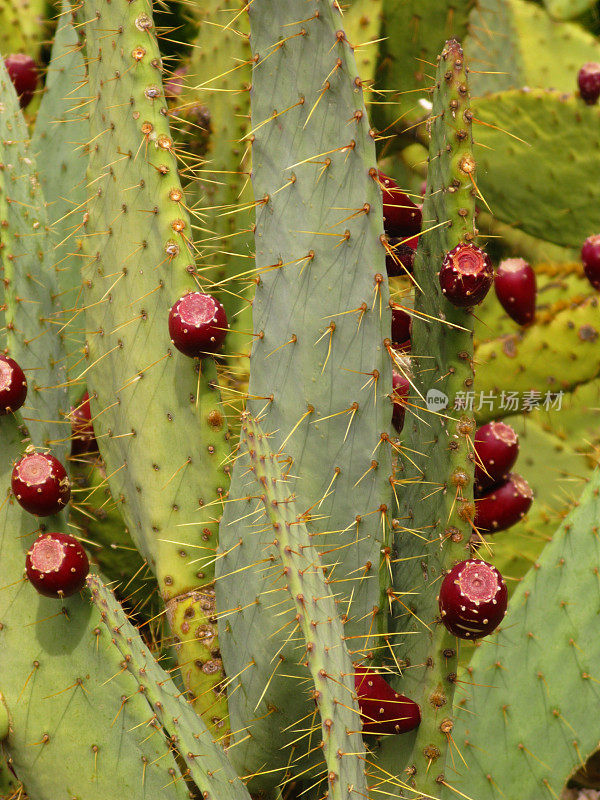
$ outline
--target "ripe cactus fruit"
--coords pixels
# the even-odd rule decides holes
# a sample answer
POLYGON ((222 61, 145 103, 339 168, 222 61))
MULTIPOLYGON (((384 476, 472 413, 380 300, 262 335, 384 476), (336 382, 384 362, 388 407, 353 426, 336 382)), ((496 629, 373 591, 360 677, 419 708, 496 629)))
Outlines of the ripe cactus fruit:
POLYGON ((582 247, 581 254, 585 275, 595 289, 600 290, 600 234, 590 236, 586 239, 582 247))
POLYGON ((485 561, 472 559, 457 564, 444 576, 438 598, 439 609, 442 621, 449 632, 462 639, 477 639, 487 635, 494 631, 506 613, 508 598, 507 588, 501 575, 497 569, 485 561))
POLYGON ((12 472, 12 490, 19 504, 28 512, 40 516, 47 516, 55 514, 62 510, 68 502, 70 497, 70 485, 65 468, 55 457, 49 454, 30 452, 17 461, 12 472))
POLYGON ((577 79, 580 95, 586 104, 591 105, 596 104, 600 96, 600 63, 592 62, 588 62, 583 65, 579 71, 577 79))
POLYGON ((405 413, 405 408, 402 399, 408 396, 410 389, 410 384, 407 378, 403 375, 394 371, 392 379, 392 398, 393 406, 392 423, 397 432, 400 433, 404 427, 405 413))
POLYGON ((16 411, 24 404, 27 394, 27 382, 24 374, 21 368, 14 359, 4 355, 0 355, 0 416, 16 411))
POLYGON ((29 580, 37 591, 44 596, 56 598, 68 597, 81 589, 89 572, 89 561, 84 549, 77 539, 67 534, 56 532, 49 532, 38 537, 26 555, 26 573, 29 580))
POLYGON ((32 98, 38 82, 38 72, 35 62, 31 56, 21 53, 6 55, 5 62, 5 66, 17 93, 19 100, 20 107, 24 108, 28 105, 32 98))
POLYGON ((407 240, 400 237, 389 237, 388 241, 388 245, 391 250, 386 253, 386 270, 389 277, 396 277, 412 273, 414 264, 414 260, 419 237, 413 237, 407 240))
POLYGON ((519 450, 518 436, 512 427, 502 422, 491 422, 479 428, 476 432, 474 442, 477 459, 475 463, 475 482, 477 491, 483 491, 506 479, 508 474, 516 462, 519 450))
POLYGON ((421 230, 422 218, 421 207, 417 206, 399 187, 395 181, 379 170, 377 174, 377 179, 382 189, 383 199, 383 205, 384 227, 386 234, 394 236, 405 236, 417 233, 421 230))
POLYGON ((476 501, 475 519, 474 523, 477 528, 485 532, 493 533, 508 529, 518 522, 529 510, 533 501, 533 493, 527 481, 516 473, 510 473, 507 480, 502 484, 483 493, 476 501))
POLYGON ((85 392, 78 406, 71 409, 70 415, 72 430, 72 453, 79 454, 97 450, 97 445, 91 418, 91 412, 89 398, 89 393, 85 392))
POLYGON ((169 333, 176 348, 186 355, 193 357, 198 357, 206 353, 215 352, 222 344, 227 334, 228 325, 226 313, 221 303, 211 295, 198 292, 190 292, 182 297, 172 306, 169 316, 169 333))
POLYGON ((393 345, 396 349, 403 350, 410 349, 411 316, 405 311, 399 307, 392 306, 391 338, 393 345))
POLYGON ((471 307, 481 302, 487 294, 493 279, 493 268, 488 255, 481 249, 474 245, 460 243, 446 254, 439 275, 439 283, 445 297, 454 305, 460 307, 471 307))
POLYGON ((355 671, 355 687, 362 719, 363 732, 377 735, 388 734, 398 734, 407 732, 417 728, 421 721, 421 711, 419 705, 409 698, 396 692, 384 679, 379 673, 368 667, 356 666, 355 671))
POLYGON ((526 325, 534 320, 536 297, 536 281, 535 274, 531 266, 523 258, 513 258, 502 261, 498 268, 494 280, 496 295, 507 314, 520 325, 526 325))

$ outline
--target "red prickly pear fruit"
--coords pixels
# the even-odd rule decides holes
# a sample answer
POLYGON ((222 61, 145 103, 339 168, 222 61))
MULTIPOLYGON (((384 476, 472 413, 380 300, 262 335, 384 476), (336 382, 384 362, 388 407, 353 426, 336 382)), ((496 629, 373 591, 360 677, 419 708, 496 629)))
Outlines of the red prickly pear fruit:
POLYGON ((577 80, 581 98, 589 105, 596 104, 600 96, 600 63, 594 62, 588 62, 582 66, 579 71, 577 80))
POLYGON ((475 462, 475 485, 478 492, 484 491, 505 480, 516 461, 519 450, 518 436, 512 427, 502 422, 496 422, 492 421, 479 428, 475 433, 474 445, 477 458, 475 462))
POLYGON ((25 455, 17 461, 13 469, 11 485, 13 493, 21 507, 30 513, 39 516, 47 516, 55 514, 62 510, 70 499, 70 485, 65 468, 53 455, 32 452, 25 455))
POLYGON ((71 409, 70 415, 72 430, 72 454, 81 454, 98 450, 92 422, 89 398, 89 393, 85 392, 78 406, 71 409))
POLYGON ((511 472, 504 483, 485 492, 476 500, 474 525, 483 532, 493 533, 505 530, 516 524, 529 510, 533 501, 533 493, 528 483, 519 475, 511 472))
POLYGON ((411 387, 407 378, 403 375, 394 371, 392 377, 392 399, 393 405, 392 424, 399 434, 403 429, 405 417, 405 408, 402 399, 408 396, 411 387))
POLYGON ((70 535, 57 532, 49 532, 38 537, 26 555, 26 573, 29 580, 38 593, 48 597, 59 598, 71 596, 83 587, 89 571, 89 561, 86 553, 79 541, 70 535))
POLYGON ((459 638, 474 640, 490 634, 497 628, 506 613, 508 598, 507 588, 501 574, 495 567, 484 561, 472 559, 457 564, 446 574, 442 582, 438 599, 439 608, 442 621, 448 631, 459 638))
POLYGON ((391 338, 394 349, 403 350, 409 350, 411 343, 410 339, 411 335, 412 318, 408 313, 401 308, 392 306, 391 338))
POLYGON ((480 303, 488 292, 493 280, 493 268, 489 257, 483 250, 472 244, 459 244, 446 254, 439 275, 439 283, 445 297, 454 305, 460 307, 471 307, 480 303))
POLYGON ((0 416, 14 412, 21 408, 25 401, 27 394, 27 382, 22 369, 14 359, 4 355, 0 355, 0 416))
POLYGON ((362 721, 363 732, 379 735, 388 734, 398 734, 408 732, 418 727, 421 721, 421 713, 419 705, 409 698, 394 691, 381 675, 370 668, 357 666, 355 670, 355 688, 362 721))
POLYGON ((416 205, 399 187, 397 183, 378 169, 377 174, 378 182, 382 189, 383 203, 384 229, 387 235, 403 237, 420 232, 422 223, 422 214, 421 207, 416 205))
POLYGON ((587 238, 582 246, 581 255, 582 260, 586 277, 595 289, 600 290, 600 233, 587 238))
POLYGON ((404 276, 413 272, 414 262, 418 241, 418 237, 413 237, 407 240, 399 237, 390 237, 388 240, 388 245, 391 251, 386 252, 386 270, 389 277, 393 277, 404 276))
POLYGON ((19 98, 20 107, 24 108, 28 105, 32 98, 38 83, 38 71, 35 62, 29 55, 19 53, 9 55, 5 57, 4 61, 7 71, 19 98))
POLYGON ((523 258, 505 259, 500 263, 494 279, 496 295, 502 306, 509 316, 520 325, 526 325, 533 321, 535 314, 536 292, 536 279, 534 271, 523 258))
POLYGON ((192 357, 198 357, 208 353, 213 353, 221 346, 227 335, 228 325, 226 313, 221 303, 209 294, 205 294, 198 292, 190 292, 182 297, 172 306, 169 317, 169 331, 172 341, 176 348, 186 355, 192 357))

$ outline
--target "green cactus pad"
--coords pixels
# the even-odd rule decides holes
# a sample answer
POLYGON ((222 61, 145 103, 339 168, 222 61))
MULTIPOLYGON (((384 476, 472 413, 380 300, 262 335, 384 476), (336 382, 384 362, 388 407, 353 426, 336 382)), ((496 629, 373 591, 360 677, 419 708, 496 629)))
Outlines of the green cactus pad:
MULTIPOLYGON (((560 262, 552 263, 531 264, 536 274, 536 313, 532 328, 548 326, 558 314, 592 298, 595 294, 589 282, 584 276, 581 264, 560 262)), ((506 312, 501 305, 493 288, 478 308, 475 329, 476 359, 480 345, 493 342, 497 344, 505 337, 519 335, 527 330, 517 324, 506 312)), ((487 371, 484 366, 483 375, 491 369, 491 364, 487 371)), ((517 258, 521 255, 517 250, 517 258)))
POLYGON ((15 4, 9 0, 0 4, 0 52, 3 56, 14 53, 21 53, 25 51, 26 45, 26 37, 23 30, 22 23, 15 4))
POLYGON ((35 444, 51 448, 58 459, 65 462, 65 440, 70 436, 70 427, 63 417, 67 410, 66 374, 58 299, 59 292, 44 199, 37 177, 35 163, 28 147, 28 133, 13 86, 3 63, 0 59, 0 91, 2 98, 0 109, 0 161, 3 165, 0 175, 0 222, 2 226, 2 246, 0 256, 4 282, 4 295, 6 303, 4 337, 9 353, 24 370, 28 383, 28 396, 22 411, 35 444))
POLYGON ((456 726, 452 735, 467 764, 454 762, 459 775, 447 778, 457 790, 480 800, 496 799, 500 796, 536 800, 544 796, 558 796, 568 778, 598 746, 597 726, 590 724, 590 712, 598 703, 600 620, 598 612, 600 546, 598 542, 598 521, 600 514, 600 473, 596 472, 574 509, 561 526, 515 594, 499 633, 481 643, 461 681, 462 691, 457 705, 456 726))
POLYGON ((575 441, 563 440, 553 433, 542 428, 543 412, 532 415, 511 416, 504 419, 519 435, 519 456, 513 471, 523 476, 532 488, 534 495, 533 505, 525 518, 510 529, 488 537, 489 549, 482 545, 479 550, 479 555, 494 564, 505 578, 510 594, 516 590, 518 583, 536 562, 546 543, 550 541, 559 523, 576 503, 590 473, 591 465, 575 441))
POLYGON ((396 479, 401 498, 394 540, 393 565, 394 591, 389 600, 398 636, 396 652, 401 663, 415 665, 404 673, 403 689, 422 706, 422 719, 412 754, 418 790, 435 796, 439 789, 438 775, 443 774, 448 744, 440 723, 450 712, 454 687, 448 676, 457 667, 454 640, 443 626, 434 623, 437 614, 436 589, 444 572, 466 556, 473 523, 473 464, 471 458, 475 425, 472 413, 453 408, 453 397, 473 385, 473 315, 468 309, 456 307, 444 297, 437 277, 446 253, 460 244, 474 244, 475 178, 467 72, 462 50, 456 40, 447 41, 437 65, 430 133, 429 168, 423 210, 423 233, 419 240, 414 270, 416 286, 411 339, 412 385, 403 436, 404 452, 396 479), (449 407, 430 405, 436 394, 449 402, 449 407))
POLYGON ((97 576, 92 575, 87 578, 93 601, 114 647, 125 659, 123 663, 138 685, 138 692, 152 712, 152 719, 164 727, 168 734, 170 742, 186 765, 186 772, 206 799, 250 800, 249 794, 236 774, 221 747, 213 741, 212 735, 181 694, 169 676, 155 660, 112 593, 97 576))
POLYGON ((527 87, 572 92, 576 91, 578 70, 585 61, 600 61, 600 45, 595 37, 576 24, 555 22, 542 8, 524 0, 480 0, 471 13, 469 20, 469 36, 465 44, 465 50, 473 69, 471 87, 474 96, 507 89, 527 87))
POLYGON ((587 297, 580 301, 575 300, 564 309, 543 319, 533 326, 516 333, 509 334, 500 339, 481 343, 477 349, 478 372, 473 399, 465 393, 465 402, 471 405, 481 423, 500 418, 519 411, 528 411, 539 408, 545 411, 562 408, 563 395, 600 375, 600 365, 594 356, 600 331, 598 316, 598 297, 587 297))
POLYGON ((561 440, 566 441, 579 452, 590 453, 590 448, 595 448, 600 442, 600 427, 598 423, 600 418, 600 378, 595 378, 589 382, 579 385, 569 394, 564 396, 562 407, 555 410, 543 411, 540 416, 543 427, 555 433, 561 440))
POLYGON ((588 177, 600 170, 600 149, 595 146, 600 119, 600 106, 586 106, 579 98, 539 90, 511 91, 480 97, 474 105, 474 117, 483 123, 476 126, 476 138, 481 146, 476 148, 479 171, 478 186, 493 214, 535 236, 565 246, 580 248, 585 238, 598 231, 597 184, 588 177))
POLYGON ((20 785, 18 781, 10 771, 8 767, 2 745, 0 745, 0 797, 12 800, 13 797, 17 797, 20 785))
MULTIPOLYGON (((137 692, 137 683, 124 669, 97 612, 79 593, 62 601, 39 596, 24 576, 25 554, 37 535, 33 518, 7 497, 0 510, 0 545, 3 589, 0 595, 0 670, 3 696, 10 711, 11 729, 1 747, 31 797, 37 800, 78 797, 88 800, 105 800, 122 796, 139 797, 142 785, 146 796, 162 800, 183 800, 189 796, 166 740, 147 727, 150 721, 146 700, 137 692)), ((0 418, 1 465, 0 485, 9 485, 12 460, 20 453, 22 434, 17 416, 0 418)), ((61 518, 48 518, 50 524, 60 526, 61 518)))
MULTIPOLYGON (((337 597, 355 659, 383 644, 377 635, 383 630, 378 566, 382 541, 388 534, 392 504, 390 447, 389 443, 391 366, 383 340, 389 337, 391 320, 384 257, 381 190, 376 180, 375 152, 354 61, 337 9, 319 2, 256 0, 249 8, 255 64, 252 78, 253 184, 257 199, 256 244, 259 279, 253 309, 255 340, 251 356, 250 407, 270 435, 275 453, 282 447, 290 458, 291 488, 311 534, 319 533, 319 548, 332 553, 325 561, 334 569, 337 597)), ((249 523, 234 523, 246 513, 244 503, 227 503, 220 534, 223 556, 219 561, 218 602, 227 632, 223 650, 228 672, 235 676, 249 665, 254 644, 247 639, 247 614, 227 612, 246 605, 244 598, 260 595, 262 551, 257 536, 241 552, 236 543, 249 523)), ((270 677, 252 668, 244 672, 244 683, 252 686, 252 692, 232 692, 230 709, 236 729, 244 729, 252 722, 252 737, 231 752, 249 772, 288 755, 270 751, 279 746, 275 715, 257 721, 255 711, 270 677), (253 742, 265 738, 267 751, 253 742)), ((236 470, 231 496, 242 499, 246 493, 244 473, 236 470)), ((289 633, 264 643, 273 657, 289 633)), ((280 694, 290 683, 276 674, 280 694)), ((254 623, 259 625, 261 609, 253 609, 254 623)))
POLYGON ((218 521, 228 484, 228 436, 212 358, 196 361, 179 353, 169 341, 168 322, 170 307, 187 291, 210 288, 209 282, 200 282, 195 269, 195 250, 166 115, 159 54, 150 4, 144 0, 133 0, 124 9, 100 0, 90 0, 84 10, 89 94, 95 100, 90 106, 90 158, 88 178, 94 193, 88 204, 84 240, 86 326, 89 357, 83 373, 88 385, 96 435, 106 467, 111 494, 118 500, 132 539, 156 575, 163 600, 180 608, 188 604, 187 630, 174 630, 177 645, 193 636, 197 648, 187 676, 198 710, 205 710, 207 722, 222 733, 226 732, 226 706, 218 688, 223 676, 212 609, 205 613, 193 597, 196 590, 212 592, 218 521), (214 634, 207 641, 201 635, 207 625, 214 634))
POLYGON ((242 436, 250 470, 256 479, 256 491, 265 508, 280 561, 284 566, 285 586, 292 598, 296 622, 303 635, 307 661, 314 685, 305 695, 312 698, 319 709, 324 758, 330 797, 339 800, 367 796, 364 760, 355 756, 364 754, 364 747, 360 733, 361 725, 354 684, 354 668, 344 641, 344 629, 336 608, 336 600, 331 588, 335 581, 326 579, 323 573, 323 561, 296 508, 294 498, 287 490, 291 479, 283 477, 280 465, 287 466, 285 456, 275 457, 270 448, 268 438, 263 434, 257 421, 248 416, 242 423, 242 436))
POLYGON ((140 555, 129 534, 121 512, 121 507, 112 497, 109 490, 105 466, 98 457, 71 457, 70 462, 70 473, 72 489, 70 524, 77 530, 77 534, 86 543, 91 557, 110 581, 117 581, 137 613, 146 617, 154 617, 161 609, 155 577, 140 555))
POLYGON ((0 6, 0 52, 4 55, 15 53, 27 53, 39 62, 40 52, 42 44, 47 37, 51 26, 48 22, 47 15, 49 8, 44 0, 4 0, 0 6))
POLYGON ((344 10, 343 23, 349 41, 353 47, 357 66, 361 80, 367 86, 373 85, 375 77, 375 71, 379 46, 378 38, 380 34, 380 23, 382 12, 383 0, 351 0, 349 6, 344 10))
POLYGON ((544 0, 544 4, 551 15, 557 19, 572 19, 580 16, 595 6, 595 0, 544 0))
POLYGON ((469 13, 476 0, 383 0, 380 35, 382 39, 376 73, 376 89, 378 93, 372 107, 375 124, 388 135, 390 129, 407 127, 416 119, 421 119, 426 116, 426 110, 418 104, 420 99, 430 100, 430 89, 435 81, 435 68, 436 60, 446 40, 453 37, 461 41, 466 36, 469 13))
MULTIPOLYGON (((60 321, 65 327, 64 346, 68 356, 67 374, 72 378, 82 371, 83 351, 85 336, 84 316, 81 306, 81 272, 82 262, 81 245, 86 199, 88 195, 85 178, 87 156, 84 147, 88 140, 89 123, 84 113, 86 99, 85 68, 76 33, 71 22, 71 8, 68 0, 63 0, 46 79, 45 88, 37 115, 31 149, 38 165, 40 182, 47 205, 48 221, 52 229, 52 248, 50 256, 55 266, 63 311, 60 321)), ((72 404, 76 404, 82 393, 81 386, 71 382, 69 387, 72 404)))
POLYGON ((221 287, 221 298, 235 333, 228 337, 228 351, 248 353, 251 342, 250 330, 251 324, 250 305, 252 294, 254 200, 250 178, 250 143, 246 140, 250 127, 250 50, 246 30, 248 26, 247 15, 240 13, 240 4, 235 0, 208 0, 192 10, 198 31, 187 67, 183 91, 171 114, 207 128, 206 163, 193 168, 195 179, 190 185, 191 192, 196 196, 200 233, 197 244, 203 249, 203 269, 209 280, 221 287))

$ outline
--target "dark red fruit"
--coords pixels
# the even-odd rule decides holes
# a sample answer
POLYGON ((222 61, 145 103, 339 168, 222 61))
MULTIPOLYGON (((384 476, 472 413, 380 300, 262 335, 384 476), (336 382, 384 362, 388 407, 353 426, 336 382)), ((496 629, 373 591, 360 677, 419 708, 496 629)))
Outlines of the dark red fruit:
POLYGON ((585 275, 595 289, 600 290, 600 233, 587 238, 582 247, 581 254, 585 275))
POLYGON ((24 374, 22 370, 15 360, 5 355, 0 355, 0 415, 4 415, 18 410, 24 404, 27 394, 27 382, 24 374))
POLYGON ((26 556, 26 575, 38 593, 48 597, 61 598, 72 595, 81 589, 89 572, 89 561, 84 549, 80 543, 72 536, 57 532, 44 533, 36 539, 26 556))
POLYGON ((390 237, 387 245, 391 248, 391 252, 386 252, 386 270, 389 277, 402 276, 413 273, 415 255, 418 242, 418 237, 413 237, 407 240, 397 237, 390 237))
POLYGON ((534 271, 524 259, 519 258, 507 259, 500 263, 494 279, 496 295, 501 304, 510 317, 520 325, 526 325, 534 320, 536 299, 536 279, 534 271))
POLYGON ((533 493, 529 485, 522 477, 515 473, 510 473, 507 480, 502 484, 483 493, 475 502, 475 526, 483 532, 493 533, 505 530, 516 524, 529 510, 533 501, 533 493))
POLYGON ((384 229, 387 235, 405 237, 417 233, 421 230, 422 218, 421 207, 416 205, 399 187, 395 181, 379 170, 377 173, 378 181, 382 189, 383 203, 384 229))
POLYGON ((493 280, 493 269, 490 259, 484 251, 472 244, 459 244, 446 254, 439 275, 439 280, 442 291, 447 299, 457 307, 471 307, 481 302, 488 292, 493 280))
POLYGON ((595 62, 588 62, 581 67, 578 74, 578 85, 581 97, 587 104, 592 105, 596 103, 600 96, 600 64, 595 62))
POLYGON ((8 55, 4 60, 7 71, 19 98, 20 107, 25 108, 31 100, 37 86, 38 78, 38 71, 35 62, 29 55, 19 53, 8 55))
POLYGON ((188 72, 187 67, 182 67, 175 70, 171 76, 165 81, 163 86, 166 97, 177 97, 181 94, 185 85, 185 79, 188 72))
POLYGON ((492 633, 501 622, 506 612, 508 597, 506 586, 502 577, 496 568, 484 561, 472 559, 458 563, 445 576, 442 582, 438 599, 440 614, 443 623, 450 633, 460 638, 474 640, 492 633))
POLYGON ((392 306, 391 338, 394 348, 400 350, 409 350, 411 344, 410 340, 412 320, 411 316, 401 308, 392 306))
POLYGON ((210 295, 197 292, 191 292, 179 299, 171 309, 169 317, 169 333, 176 348, 186 355, 193 357, 215 352, 221 345, 225 339, 228 329, 227 317, 222 304, 210 295))
POLYGON ((46 516, 55 514, 62 510, 68 502, 70 497, 70 484, 64 467, 53 455, 31 452, 22 457, 14 466, 12 474, 12 491, 21 507, 30 513, 40 516, 46 516))
POLYGON ((519 450, 518 436, 512 427, 502 422, 491 422, 479 428, 476 432, 474 442, 477 459, 475 463, 475 483, 477 491, 483 491, 507 479, 508 474, 516 462, 519 450))
POLYGON ((409 698, 394 691, 381 675, 370 668, 356 666, 355 671, 355 688, 361 715, 361 719, 364 732, 377 735, 406 733, 418 727, 421 721, 421 713, 419 705, 409 698))
POLYGON ((392 399, 393 405, 392 424, 399 434, 403 429, 405 417, 405 408, 402 399, 408 396, 411 387, 407 378, 403 375, 394 371, 392 379, 392 399))
POLYGON ((71 409, 70 415, 72 430, 72 452, 76 455, 98 450, 93 427, 89 398, 89 394, 87 391, 83 396, 78 406, 71 409))

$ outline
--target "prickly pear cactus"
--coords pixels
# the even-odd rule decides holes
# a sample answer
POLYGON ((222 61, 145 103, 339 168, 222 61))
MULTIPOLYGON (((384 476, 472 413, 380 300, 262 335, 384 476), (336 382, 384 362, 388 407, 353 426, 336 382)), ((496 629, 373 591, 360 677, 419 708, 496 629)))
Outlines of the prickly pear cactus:
MULTIPOLYGON (((600 735, 593 710, 596 701, 600 370, 598 366, 600 259, 598 196, 599 106, 577 72, 593 75, 600 51, 595 5, 585 0, 401 0, 209 0, 199 4, 93 0, 47 6, 40 0, 6 0, 0 7, 0 115, 0 799, 19 800, 231 798, 235 800, 374 800, 378 798, 560 798, 565 786, 600 788, 593 765, 600 735), (12 478, 24 451, 56 456, 68 474, 71 502, 54 517, 29 514, 12 478), (507 258, 525 259, 528 284, 503 286, 507 258), (32 101, 25 104, 20 63, 39 73, 32 101), (174 308, 188 294, 207 296, 189 318, 174 308)), ((54 477, 29 473, 27 491, 45 498, 54 477)))

